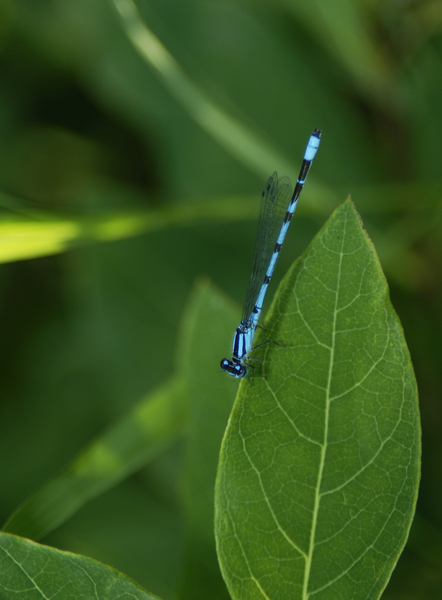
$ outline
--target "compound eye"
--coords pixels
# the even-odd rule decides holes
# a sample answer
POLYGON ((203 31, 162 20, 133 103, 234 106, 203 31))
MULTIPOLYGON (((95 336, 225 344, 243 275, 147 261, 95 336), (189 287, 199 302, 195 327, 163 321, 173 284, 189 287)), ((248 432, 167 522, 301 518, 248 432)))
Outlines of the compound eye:
POLYGON ((223 370, 230 370, 232 367, 231 361, 225 358, 226 359, 222 359, 220 365, 223 370))
POLYGON ((243 365, 235 365, 236 377, 240 378, 244 377, 247 373, 247 368, 243 365))
POLYGON ((225 371, 235 378, 240 378, 244 377, 247 373, 247 368, 243 365, 225 358, 226 359, 222 359, 220 363, 221 369, 225 371))

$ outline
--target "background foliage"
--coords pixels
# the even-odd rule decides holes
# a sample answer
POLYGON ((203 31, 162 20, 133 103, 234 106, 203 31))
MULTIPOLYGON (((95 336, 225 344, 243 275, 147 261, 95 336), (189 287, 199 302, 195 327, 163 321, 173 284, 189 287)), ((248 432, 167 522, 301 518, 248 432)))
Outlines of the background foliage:
MULTIPOLYGON (((380 2, 334 0, 258 2, 138 1, 144 21, 178 63, 150 61, 132 46, 125 23, 110 0, 3 0, 0 4, 0 162, 1 216, 10 229, 0 231, 4 244, 19 234, 9 226, 15 219, 44 214, 76 226, 45 254, 64 250, 68 238, 70 251, 26 261, 4 263, 0 270, 2 332, 0 513, 4 522, 17 505, 56 474, 101 431, 172 374, 179 323, 196 277, 205 273, 240 304, 249 273, 259 193, 272 170, 295 177, 304 146, 313 127, 323 129, 323 141, 274 279, 283 274, 338 204, 350 193, 379 252, 414 363, 420 392, 423 432, 423 471, 418 511, 409 542, 384 597, 410 599, 436 598, 442 593, 441 477, 441 259, 442 7, 438 1, 380 2), (209 106, 219 111, 203 119, 209 106), (95 241, 120 238, 110 244, 95 241)), ((183 457, 183 445, 179 441, 146 467, 88 505, 43 539, 44 543, 96 558, 125 572, 153 592, 170 599, 177 588, 185 589, 186 534, 180 520, 189 507, 180 469, 197 465, 196 455, 183 457)), ((218 386, 226 385, 216 363, 207 378, 218 386)))

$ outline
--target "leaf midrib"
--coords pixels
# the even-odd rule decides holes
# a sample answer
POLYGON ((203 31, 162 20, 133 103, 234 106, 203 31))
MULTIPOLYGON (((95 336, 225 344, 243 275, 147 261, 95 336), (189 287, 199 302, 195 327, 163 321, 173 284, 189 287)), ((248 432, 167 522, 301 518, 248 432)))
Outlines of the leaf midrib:
POLYGON ((308 600, 309 596, 308 585, 312 563, 314 544, 320 500, 320 488, 324 466, 328 435, 330 402, 331 400, 330 392, 333 367, 335 345, 336 325, 339 293, 343 255, 342 247, 345 237, 346 222, 345 225, 342 240, 336 290, 332 332, 332 341, 330 349, 330 357, 326 390, 325 422, 324 425, 324 436, 321 451, 317 482, 315 493, 315 501, 312 518, 312 524, 310 538, 309 549, 305 566, 302 600, 308 600))

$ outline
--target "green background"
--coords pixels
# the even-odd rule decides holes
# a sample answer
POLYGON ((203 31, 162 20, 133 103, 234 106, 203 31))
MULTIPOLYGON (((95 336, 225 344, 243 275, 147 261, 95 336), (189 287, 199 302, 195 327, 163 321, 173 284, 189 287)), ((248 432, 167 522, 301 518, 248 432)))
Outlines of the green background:
MULTIPOLYGON (((114 5, 107 0, 3 0, 0 4, 0 179, 2 218, 40 209, 63 216, 73 214, 94 218, 107 213, 185 207, 190 203, 222 207, 197 224, 191 220, 111 243, 87 244, 54 256, 4 264, 0 268, 1 351, 0 444, 0 509, 2 523, 20 502, 60 471, 90 440, 173 373, 179 324, 197 276, 207 275, 240 305, 248 278, 261 188, 273 169, 295 178, 305 145, 314 126, 323 129, 323 141, 275 274, 279 280, 335 208, 350 193, 378 252, 390 286, 392 301, 403 324, 419 385, 423 432, 423 471, 417 515, 407 547, 385 594, 385 598, 422 599, 442 596, 441 432, 441 260, 442 6, 438 1, 400 3, 333 0, 256 2, 139 1, 142 18, 207 98, 261 141, 270 154, 259 161, 258 147, 233 150, 195 120, 195 105, 185 101, 167 77, 150 66, 131 46, 114 5)), ((180 584, 185 542, 181 513, 186 494, 181 481, 183 443, 177 443, 148 467, 89 504, 43 540, 47 544, 96 558, 126 573, 152 592, 169 599, 180 584)), ((224 376, 215 362, 209 379, 220 387, 224 376)), ((223 347, 220 358, 231 350, 223 347)))

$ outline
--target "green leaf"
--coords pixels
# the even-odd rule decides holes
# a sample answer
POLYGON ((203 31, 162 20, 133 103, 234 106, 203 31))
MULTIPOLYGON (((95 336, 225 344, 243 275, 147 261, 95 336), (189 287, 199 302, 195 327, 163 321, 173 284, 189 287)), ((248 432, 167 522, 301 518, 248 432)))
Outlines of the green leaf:
POLYGON ((145 25, 137 8, 132 0, 112 0, 122 19, 122 24, 129 40, 143 59, 156 70, 165 85, 173 96, 187 111, 200 127, 210 135, 235 158, 260 176, 267 176, 270 164, 279 164, 282 171, 289 173, 294 171, 292 163, 272 145, 272 141, 263 137, 249 128, 245 124, 226 112, 206 95, 186 74, 178 62, 149 28, 145 25))
POLYGON ((387 106, 394 108, 395 96, 392 92, 392 72, 386 54, 380 51, 379 44, 373 31, 372 24, 372 13, 367 3, 344 0, 336 0, 332 3, 327 0, 315 0, 310 3, 295 1, 286 3, 295 17, 300 18, 319 42, 338 58, 342 65, 352 76, 352 82, 366 96, 380 99, 387 106), (323 35, 326 30, 328 35, 323 35))
POLYGON ((173 380, 142 400, 123 418, 117 422, 94 441, 73 462, 66 470, 46 484, 16 509, 3 527, 5 531, 33 539, 38 540, 65 521, 89 501, 113 487, 146 464, 172 444, 183 432, 186 421, 185 390, 182 380, 173 380))
MULTIPOLYGON (((77 247, 95 242, 106 242, 129 238, 153 231, 166 229, 177 226, 186 227, 211 220, 219 223, 220 219, 227 221, 235 221, 256 218, 258 207, 255 193, 251 196, 222 196, 201 200, 172 204, 157 209, 141 210, 129 209, 125 211, 105 211, 92 215, 80 213, 58 214, 54 212, 20 209, 21 214, 16 214, 11 211, 0 215, 0 264, 10 262, 61 253, 77 247)), ((0 192, 0 207, 4 205, 10 210, 5 198, 11 199, 0 192)), ((309 185, 306 195, 313 199, 312 188, 316 186, 309 185)), ((321 187, 324 197, 332 199, 332 194, 321 187)))
POLYGON ((182 336, 179 353, 180 370, 186 374, 189 396, 189 433, 187 437, 181 490, 182 490, 185 543, 185 554, 179 600, 204 600, 208 598, 215 600, 228 599, 229 595, 219 569, 213 532, 214 508, 214 487, 221 443, 227 421, 231 411, 237 389, 237 383, 222 372, 219 364, 223 355, 231 346, 232 336, 239 319, 239 308, 233 305, 212 285, 202 280, 195 288, 183 319, 182 336))
POLYGON ((223 442, 216 486, 216 526, 217 548, 223 574, 233 600, 266 598, 316 600, 378 598, 386 585, 407 538, 416 504, 420 459, 420 432, 416 383, 401 325, 389 299, 388 288, 374 249, 350 200, 338 209, 284 279, 273 304, 265 331, 258 332, 257 343, 270 339, 284 345, 266 344, 255 355, 262 356, 265 379, 255 372, 250 383, 243 380, 223 442))
POLYGON ((213 536, 213 491, 220 444, 236 390, 236 382, 224 376, 219 367, 220 356, 230 347, 232 334, 239 318, 239 312, 214 288, 206 283, 200 283, 194 292, 183 320, 182 333, 180 340, 178 373, 176 377, 141 400, 131 410, 94 440, 84 450, 62 473, 56 476, 28 498, 14 511, 3 526, 4 531, 36 540, 40 539, 64 522, 88 502, 116 485, 152 460, 183 435, 191 423, 184 483, 187 525, 187 530, 193 539, 192 548, 194 552, 198 547, 194 536, 203 539, 205 560, 207 556, 207 537, 213 547, 212 571, 217 569, 213 536), (213 381, 218 376, 217 390, 213 392, 213 381))
MULTIPOLYGON (((178 225, 187 225, 206 219, 231 219, 246 218, 255 213, 254 205, 243 198, 220 198, 209 203, 200 201, 179 205, 172 205, 164 208, 148 210, 104 211, 94 215, 86 215, 79 213, 72 213, 61 217, 57 213, 25 209, 21 215, 10 213, 0 218, 0 263, 33 258, 60 253, 75 247, 93 242, 107 242, 136 236, 146 232, 178 225)), ((5 203, 0 192, 0 205, 5 203)))
POLYGON ((148 593, 127 577, 115 570, 91 559, 47 547, 7 534, 0 534, 0 597, 4 600, 26 600, 54 598, 60 600, 124 599, 154 600, 158 598, 148 593))

